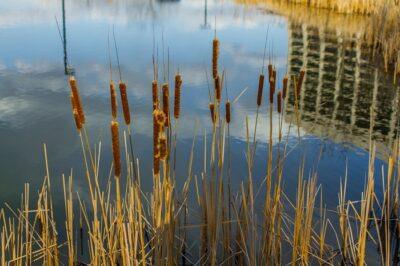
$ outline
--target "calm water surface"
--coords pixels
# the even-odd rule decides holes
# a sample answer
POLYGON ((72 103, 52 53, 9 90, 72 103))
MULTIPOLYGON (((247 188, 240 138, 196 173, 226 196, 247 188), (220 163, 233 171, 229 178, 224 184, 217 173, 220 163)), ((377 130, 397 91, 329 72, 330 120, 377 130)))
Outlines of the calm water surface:
MULTIPOLYGON (((360 197, 367 168, 369 131, 371 127, 378 148, 379 158, 376 163, 379 172, 396 132, 398 95, 391 84, 390 78, 371 62, 363 44, 356 34, 332 28, 328 19, 322 24, 296 20, 278 9, 269 10, 259 7, 237 4, 230 1, 193 0, 171 1, 124 0, 120 1, 91 1, 65 0, 66 51, 59 36, 63 34, 62 2, 54 0, 22 0, 18 1, 1 1, 0 9, 0 202, 18 203, 18 195, 22 192, 24 183, 29 182, 33 191, 37 191, 44 175, 42 144, 47 143, 53 190, 61 192, 61 174, 74 171, 76 188, 83 196, 87 192, 83 174, 80 143, 71 114, 65 64, 69 65, 67 71, 74 71, 80 87, 92 142, 102 141, 102 170, 106 179, 111 164, 109 138, 110 113, 109 108, 107 35, 114 25, 119 51, 122 74, 128 85, 128 93, 132 111, 135 148, 139 155, 143 184, 147 190, 151 187, 152 145, 151 97, 153 32, 161 66, 164 45, 164 58, 170 57, 170 81, 178 68, 183 77, 181 120, 178 133, 178 179, 185 180, 187 171, 187 161, 197 122, 199 128, 195 156, 195 172, 199 173, 202 166, 202 137, 210 132, 207 83, 205 70, 209 71, 211 59, 211 43, 214 33, 214 19, 217 15, 217 33, 221 43, 220 69, 226 69, 228 96, 232 101, 246 86, 248 91, 233 105, 233 121, 230 129, 232 171, 236 186, 247 177, 244 152, 246 145, 245 120, 248 116, 250 128, 254 127, 256 112, 256 85, 262 62, 265 34, 269 26, 268 54, 276 66, 279 80, 287 73, 296 75, 301 67, 307 70, 304 89, 300 103, 303 110, 300 122, 293 118, 293 94, 289 97, 283 123, 284 133, 289 131, 289 147, 291 151, 286 161, 284 185, 288 194, 294 196, 297 169, 304 159, 307 174, 317 169, 328 206, 335 208, 340 179, 344 178, 346 165, 349 173, 348 195, 350 199, 360 197), (297 125, 300 125, 301 143, 297 137, 297 125), (60 26, 58 32, 56 18, 60 26)), ((265 104, 261 111, 257 137, 259 145, 255 178, 258 183, 264 178, 268 126, 267 108, 265 104)), ((116 58, 112 52, 113 64, 116 70, 116 58)), ((62 202, 62 195, 55 200, 62 202)), ((274 113, 275 122, 278 116, 274 113)))

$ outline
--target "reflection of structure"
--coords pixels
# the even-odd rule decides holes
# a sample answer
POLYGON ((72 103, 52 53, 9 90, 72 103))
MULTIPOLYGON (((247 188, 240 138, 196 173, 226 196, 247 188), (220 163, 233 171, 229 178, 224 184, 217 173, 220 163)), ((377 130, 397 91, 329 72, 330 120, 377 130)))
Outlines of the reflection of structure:
MULTIPOLYGON (((303 128, 313 134, 326 136, 336 141, 350 142, 364 148, 368 148, 370 133, 372 129, 372 138, 376 140, 380 151, 390 144, 397 133, 399 118, 399 89, 394 87, 390 80, 375 66, 368 60, 369 54, 358 37, 346 38, 339 31, 298 24, 289 23, 289 32, 288 71, 289 75, 298 74, 301 68, 305 69, 306 73, 299 101, 301 116, 300 123, 303 128)), ((286 120, 292 120, 294 98, 293 87, 289 93, 286 116, 286 120)))
POLYGON ((201 26, 202 29, 210 29, 210 24, 208 22, 208 9, 207 0, 204 0, 204 24, 202 25, 201 26))
POLYGON ((63 32, 62 39, 63 43, 64 63, 64 67, 65 75, 72 75, 74 74, 74 70, 68 63, 67 48, 66 29, 66 25, 65 6, 65 0, 62 0, 62 12, 63 32))

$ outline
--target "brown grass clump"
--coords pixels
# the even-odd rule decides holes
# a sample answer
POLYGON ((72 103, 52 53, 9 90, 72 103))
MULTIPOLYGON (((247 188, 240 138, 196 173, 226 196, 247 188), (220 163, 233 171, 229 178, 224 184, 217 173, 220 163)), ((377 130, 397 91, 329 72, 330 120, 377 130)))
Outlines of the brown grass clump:
POLYGON ((110 81, 110 94, 111 108, 112 118, 115 119, 117 118, 117 100, 115 88, 115 85, 113 81, 110 81))
POLYGON ((165 127, 168 127, 170 123, 170 118, 169 95, 169 85, 166 83, 165 82, 162 86, 163 100, 163 113, 164 111, 166 121, 165 122, 165 127))
POLYGON ((130 125, 131 120, 130 115, 129 105, 128 100, 126 88, 126 84, 125 83, 121 81, 119 84, 120 93, 121 97, 121 101, 123 110, 124 118, 126 125, 130 125))
POLYGON ((180 100, 181 92, 182 78, 180 74, 177 74, 175 77, 175 86, 174 103, 174 115, 175 119, 179 119, 180 113, 180 100))
POLYGON ((114 173, 116 177, 120 177, 121 171, 120 149, 119 141, 119 137, 118 122, 112 120, 111 125, 112 147, 114 163, 114 173))
POLYGON ((214 80, 215 86, 215 96, 218 102, 219 104, 221 100, 221 84, 220 77, 218 74, 217 76, 214 80))
POLYGON ((214 38, 213 43, 212 64, 213 79, 215 79, 218 75, 218 66, 219 48, 219 40, 216 38, 214 38))
POLYGON ((77 110, 80 120, 82 125, 85 124, 85 117, 81 100, 78 89, 77 82, 74 76, 70 76, 69 81, 71 91, 73 96, 73 100, 75 101, 74 105, 77 110))
POLYGON ((215 108, 215 107, 214 103, 209 103, 209 107, 211 116, 212 123, 214 124, 216 119, 215 108))
POLYGON ((260 106, 262 102, 262 97, 264 86, 264 81, 265 77, 264 74, 260 74, 259 79, 258 87, 257 102, 257 106, 260 106))
POLYGON ((153 108, 153 112, 158 106, 159 101, 158 98, 158 85, 157 80, 153 80, 152 83, 152 94, 153 108))
POLYGON ((228 100, 225 105, 225 111, 226 121, 228 125, 231 121, 231 108, 230 101, 228 100))

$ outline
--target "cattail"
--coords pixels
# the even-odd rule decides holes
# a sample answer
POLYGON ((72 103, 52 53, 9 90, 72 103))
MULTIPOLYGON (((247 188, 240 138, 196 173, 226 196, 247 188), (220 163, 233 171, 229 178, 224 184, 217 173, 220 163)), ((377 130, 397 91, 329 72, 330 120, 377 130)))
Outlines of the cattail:
POLYGON ((82 125, 85 124, 85 117, 82 105, 81 100, 78 89, 77 83, 75 77, 71 76, 69 79, 69 82, 72 94, 73 95, 73 99, 75 102, 74 106, 76 107, 80 120, 82 125))
POLYGON ((111 111, 113 119, 116 119, 117 115, 117 100, 116 96, 115 85, 113 81, 110 81, 110 91, 111 107, 111 111))
POLYGON ((78 110, 77 112, 76 102, 74 98, 72 92, 70 96, 70 97, 72 109, 73 114, 76 126, 78 131, 80 131, 82 127, 82 125, 79 115, 78 110))
POLYGON ((226 103, 225 108, 226 122, 229 124, 231 120, 231 111, 229 99, 226 103))
POLYGON ((153 80, 152 85, 152 91, 153 107, 153 112, 158 106, 158 85, 157 80, 153 80))
POLYGON ((213 79, 215 79, 217 77, 218 73, 218 65, 219 47, 219 40, 216 38, 214 38, 213 43, 213 48, 212 61, 213 79))
POLYGON ((119 139, 118 122, 114 121, 112 121, 111 124, 112 143, 112 147, 114 162, 114 172, 116 177, 120 177, 121 171, 120 152, 119 139))
POLYGON ((273 100, 275 92, 275 86, 276 84, 274 78, 272 77, 270 81, 270 103, 273 103, 273 100))
POLYGON ((209 104, 210 112, 213 125, 214 124, 216 119, 215 114, 215 105, 212 103, 209 104))
POLYGON ((180 74, 177 74, 175 77, 175 87, 174 104, 174 115, 175 119, 179 119, 180 113, 180 99, 181 91, 182 79, 180 74))
POLYGON ((163 113, 164 111, 166 121, 165 122, 165 127, 168 127, 170 123, 169 110, 169 87, 167 83, 164 83, 162 87, 163 99, 163 113))
POLYGON ((159 119, 158 117, 160 112, 163 116, 163 112, 158 109, 158 108, 153 111, 153 165, 154 173, 155 175, 159 174, 159 165, 160 157, 159 142, 160 128, 159 119))
POLYGON ((164 161, 166 159, 167 155, 167 140, 165 135, 163 134, 162 134, 159 139, 160 151, 160 159, 164 161))
POLYGON ((260 74, 259 79, 258 89, 257 100, 257 105, 260 106, 262 102, 262 97, 264 86, 264 74, 260 74))
POLYGON ((273 76, 273 68, 272 64, 269 64, 268 67, 268 75, 269 81, 270 83, 273 76))
POLYGON ((219 104, 221 100, 221 84, 219 75, 216 75, 218 76, 214 79, 215 85, 215 92, 216 98, 219 104))
POLYGON ((154 170, 152 171, 154 171, 154 175, 158 175, 160 172, 160 159, 159 157, 155 157, 153 162, 153 166, 154 170))
POLYGON ((273 82, 272 90, 273 88, 273 94, 275 94, 276 88, 276 71, 277 70, 273 69, 272 73, 272 77, 271 81, 273 82))
POLYGON ((277 109, 278 113, 281 113, 282 111, 282 93, 280 90, 277 94, 277 109))
POLYGON ((286 74, 283 80, 283 85, 282 94, 282 98, 285 99, 286 97, 287 92, 288 78, 286 74))
POLYGON ((79 115, 76 109, 74 109, 73 112, 73 114, 77 130, 80 131, 82 128, 82 123, 81 123, 79 115))
POLYGON ((124 118, 126 125, 129 125, 131 121, 130 120, 130 113, 128 100, 126 88, 126 84, 124 82, 120 81, 119 86, 121 97, 121 101, 123 110, 124 118))
POLYGON ((299 77, 297 84, 297 96, 299 96, 301 91, 302 84, 304 79, 305 73, 306 72, 302 69, 300 72, 299 77))

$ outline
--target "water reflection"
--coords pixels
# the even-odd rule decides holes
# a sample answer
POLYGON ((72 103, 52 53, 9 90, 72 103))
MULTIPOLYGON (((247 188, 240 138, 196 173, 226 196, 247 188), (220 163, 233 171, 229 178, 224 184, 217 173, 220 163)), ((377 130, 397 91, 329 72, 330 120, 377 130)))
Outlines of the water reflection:
MULTIPOLYGON (((300 24, 291 22, 288 26, 289 43, 288 62, 288 71, 290 75, 298 74, 301 68, 307 69, 303 89, 299 103, 301 111, 301 126, 309 133, 326 137, 338 142, 348 142, 368 150, 371 129, 373 139, 377 141, 378 151, 382 154, 387 153, 397 133, 399 118, 398 108, 399 104, 399 93, 386 73, 382 73, 381 69, 370 61, 370 50, 366 48, 362 39, 356 34, 350 37, 337 30, 322 26, 318 27, 304 23, 300 24)), ((286 120, 292 120, 293 113, 294 95, 292 88, 288 101, 286 120)))

